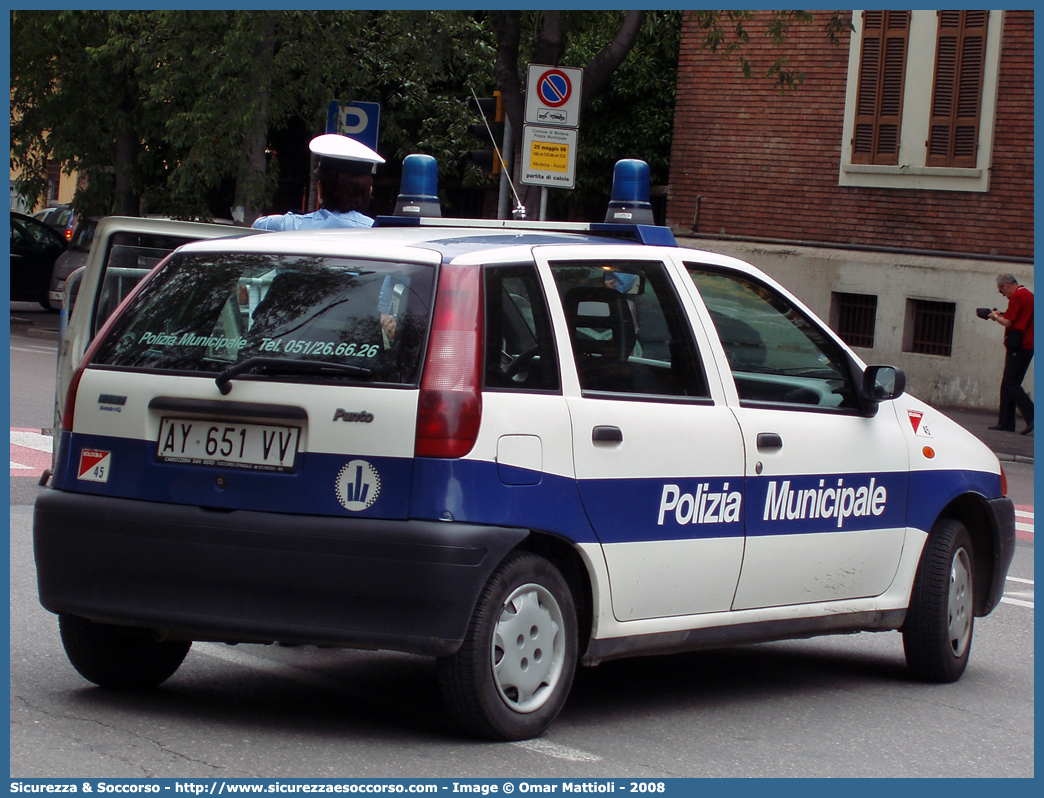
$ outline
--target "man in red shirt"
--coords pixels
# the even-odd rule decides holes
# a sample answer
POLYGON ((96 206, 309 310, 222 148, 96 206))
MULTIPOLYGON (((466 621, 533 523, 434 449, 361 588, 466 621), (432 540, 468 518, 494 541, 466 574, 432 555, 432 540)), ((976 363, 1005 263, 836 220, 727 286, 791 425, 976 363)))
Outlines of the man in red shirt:
POLYGON ((1019 409, 1027 423, 1022 435, 1032 433, 1034 425, 1034 404, 1022 386, 1023 381, 1033 356, 1033 313, 1034 295, 1010 274, 1004 274, 997 278, 998 291, 1008 299, 1008 308, 1003 312, 992 311, 988 317, 1005 327, 1004 339, 1006 356, 1000 392, 1000 404, 998 424, 988 427, 993 430, 1015 431, 1015 409, 1019 409))

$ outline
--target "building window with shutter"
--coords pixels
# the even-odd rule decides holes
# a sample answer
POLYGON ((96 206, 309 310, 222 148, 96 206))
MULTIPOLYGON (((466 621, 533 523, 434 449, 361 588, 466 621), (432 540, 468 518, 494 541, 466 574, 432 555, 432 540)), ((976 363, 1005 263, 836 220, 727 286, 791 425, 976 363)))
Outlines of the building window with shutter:
POLYGON ((877 11, 864 11, 864 31, 859 72, 859 83, 852 158, 852 163, 885 164, 898 164, 898 159, 910 19, 910 11, 877 11))
POLYGON ((47 191, 46 200, 52 203, 58 201, 59 197, 61 170, 61 165, 58 163, 47 163, 47 191))
POLYGON ((999 78, 1004 12, 997 10, 870 10, 853 12, 854 30, 850 45, 838 185, 856 187, 985 192, 989 189, 999 78))
POLYGON ((939 26, 933 94, 926 162, 927 166, 975 168, 976 162, 985 57, 988 11, 982 10, 938 11, 939 26))

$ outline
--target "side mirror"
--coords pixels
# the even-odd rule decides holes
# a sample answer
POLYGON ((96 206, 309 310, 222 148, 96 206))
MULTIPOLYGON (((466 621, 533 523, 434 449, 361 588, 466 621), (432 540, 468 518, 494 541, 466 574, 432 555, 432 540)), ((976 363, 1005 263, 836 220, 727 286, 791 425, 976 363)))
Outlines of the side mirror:
POLYGON ((897 367, 885 365, 870 365, 863 374, 861 388, 861 397, 868 406, 876 412, 876 405, 880 402, 896 399, 904 393, 906 382, 905 373, 897 367))

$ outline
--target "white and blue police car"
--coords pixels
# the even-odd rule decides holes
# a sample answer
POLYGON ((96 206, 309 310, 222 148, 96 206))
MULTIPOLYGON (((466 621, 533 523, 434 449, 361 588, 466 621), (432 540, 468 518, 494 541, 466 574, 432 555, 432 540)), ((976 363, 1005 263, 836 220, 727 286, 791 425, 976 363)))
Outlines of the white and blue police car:
POLYGON ((147 274, 96 336, 68 384, 53 482, 35 504, 34 534, 40 601, 56 614, 68 659, 85 678, 106 688, 155 686, 174 674, 195 640, 358 647, 433 655, 447 707, 464 729, 489 739, 523 739, 544 732, 565 703, 576 667, 623 657, 842 632, 900 630, 911 676, 940 683, 959 679, 969 658, 974 621, 997 606, 1014 549, 1014 514, 998 460, 984 445, 936 410, 905 393, 900 369, 866 365, 801 302, 758 269, 730 257, 679 247, 668 230, 651 225, 646 165, 624 160, 619 166, 605 224, 474 221, 415 215, 435 200, 434 177, 422 168, 408 170, 399 212, 369 229, 293 232, 188 243, 147 274))

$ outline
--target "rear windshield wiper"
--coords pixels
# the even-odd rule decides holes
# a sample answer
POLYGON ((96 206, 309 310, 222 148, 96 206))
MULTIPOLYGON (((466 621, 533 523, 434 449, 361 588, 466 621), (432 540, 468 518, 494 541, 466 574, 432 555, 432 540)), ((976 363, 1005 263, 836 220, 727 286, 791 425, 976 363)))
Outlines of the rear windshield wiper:
POLYGON ((222 395, 227 395, 231 390, 231 379, 250 370, 262 370, 272 373, 309 373, 313 374, 330 373, 349 374, 355 376, 366 376, 372 374, 372 370, 364 367, 313 360, 299 360, 265 357, 251 357, 230 367, 217 376, 215 382, 222 395))

